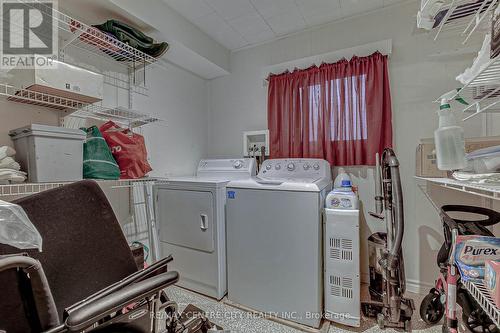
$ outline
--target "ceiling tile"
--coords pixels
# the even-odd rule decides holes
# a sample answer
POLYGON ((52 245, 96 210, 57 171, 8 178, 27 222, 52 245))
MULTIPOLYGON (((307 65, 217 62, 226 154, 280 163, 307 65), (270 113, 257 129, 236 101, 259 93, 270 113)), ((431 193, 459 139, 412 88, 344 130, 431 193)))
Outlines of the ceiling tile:
POLYGON ((335 11, 329 11, 313 13, 303 14, 304 18, 306 22, 309 27, 314 27, 314 26, 323 24, 328 23, 341 18, 342 17, 342 13, 340 9, 340 8, 335 11))
POLYGON ((371 11, 372 10, 383 7, 383 0, 340 0, 341 8, 343 17, 347 17, 358 14, 371 11))
POLYGON ((212 13, 196 19, 193 23, 197 25, 201 29, 211 36, 217 41, 229 49, 233 49, 245 46, 247 43, 240 34, 225 22, 225 20, 215 13, 212 13))
POLYGON ((306 28, 306 23, 302 16, 299 12, 296 6, 292 11, 280 14, 272 17, 266 20, 272 29, 276 34, 281 35, 301 30, 306 28))
POLYGON ((297 4, 301 13, 305 20, 308 26, 312 26, 332 21, 341 17, 342 13, 340 7, 340 0, 297 0, 297 4))
POLYGON ((228 24, 231 26, 243 36, 259 33, 263 31, 270 30, 267 24, 264 20, 256 11, 253 12, 228 21, 228 24))
POLYGON ((255 11, 255 10, 251 3, 247 0, 206 0, 209 5, 219 14, 226 20, 230 20, 246 14, 255 11))
POLYGON ((193 20, 206 15, 214 12, 213 8, 207 5, 204 0, 164 0, 169 6, 189 20, 193 20))
POLYGON ((250 1, 261 15, 266 19, 271 17, 276 16, 285 12, 289 12, 292 8, 296 6, 295 0, 250 0, 250 1))
POLYGON ((268 28, 268 29, 257 33, 249 34, 245 35, 244 37, 247 42, 251 44, 261 43, 266 41, 270 41, 276 37, 276 34, 268 28))

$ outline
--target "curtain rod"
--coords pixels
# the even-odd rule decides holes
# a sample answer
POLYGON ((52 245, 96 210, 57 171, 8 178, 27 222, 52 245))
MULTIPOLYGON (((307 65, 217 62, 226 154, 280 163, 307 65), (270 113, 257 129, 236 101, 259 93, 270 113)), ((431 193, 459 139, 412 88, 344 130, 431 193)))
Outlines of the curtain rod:
POLYGON ((306 69, 312 66, 319 66, 323 63, 334 63, 344 58, 349 60, 354 56, 362 57, 370 55, 377 51, 384 55, 390 56, 392 53, 392 39, 387 39, 353 47, 307 57, 265 67, 263 72, 264 86, 267 86, 269 75, 273 73, 279 74, 287 71, 291 72, 296 69, 306 69))

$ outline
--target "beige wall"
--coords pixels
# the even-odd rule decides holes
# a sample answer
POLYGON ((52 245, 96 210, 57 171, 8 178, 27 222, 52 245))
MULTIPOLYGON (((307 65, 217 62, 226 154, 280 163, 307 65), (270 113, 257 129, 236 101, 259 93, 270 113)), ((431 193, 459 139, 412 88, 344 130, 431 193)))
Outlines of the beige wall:
POLYGON ((8 134, 10 130, 25 126, 33 123, 37 123, 51 125, 58 125, 58 112, 35 106, 9 102, 4 99, 0 99, 0 146, 7 145, 13 145, 8 134))
MULTIPOLYGON (((405 204, 406 232, 404 247, 407 275, 410 288, 417 291, 422 284, 426 288, 434 281, 437 271, 435 256, 442 241, 442 234, 439 218, 418 187, 414 178, 415 170, 415 149, 420 138, 432 137, 434 131, 437 126, 436 105, 431 102, 444 93, 458 86, 453 78, 471 62, 472 55, 448 57, 433 56, 439 52, 452 51, 461 45, 460 40, 447 38, 435 43, 429 35, 415 33, 415 17, 419 1, 411 1, 373 13, 329 24, 322 27, 293 35, 267 44, 233 53, 231 60, 231 75, 210 82, 211 100, 210 108, 209 155, 218 157, 241 155, 241 137, 243 131, 267 128, 266 111, 267 90, 263 83, 265 67, 386 39, 393 39, 393 52, 390 58, 390 72, 393 112, 394 142, 401 164, 405 204)), ((361 167, 349 169, 353 176, 354 183, 358 185, 363 206, 362 239, 366 239, 374 231, 383 230, 384 224, 371 218, 367 212, 373 209, 373 169, 361 167)), ((485 134, 483 127, 484 117, 479 117, 465 124, 467 136, 480 136, 485 134)), ((455 202, 467 199, 450 192, 446 197, 455 202)), ((366 275, 367 260, 363 256, 363 271, 366 275)), ((363 253, 367 242, 363 242, 363 253)), ((478 45, 477 39, 471 45, 478 45)))

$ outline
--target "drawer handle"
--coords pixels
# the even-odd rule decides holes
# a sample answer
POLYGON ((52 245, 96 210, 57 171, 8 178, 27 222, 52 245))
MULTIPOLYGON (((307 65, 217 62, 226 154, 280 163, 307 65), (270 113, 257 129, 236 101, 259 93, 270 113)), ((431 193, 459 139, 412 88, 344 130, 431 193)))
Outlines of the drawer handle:
POLYGON ((203 231, 207 231, 208 229, 207 220, 208 222, 208 216, 205 214, 200 214, 200 229, 203 231))

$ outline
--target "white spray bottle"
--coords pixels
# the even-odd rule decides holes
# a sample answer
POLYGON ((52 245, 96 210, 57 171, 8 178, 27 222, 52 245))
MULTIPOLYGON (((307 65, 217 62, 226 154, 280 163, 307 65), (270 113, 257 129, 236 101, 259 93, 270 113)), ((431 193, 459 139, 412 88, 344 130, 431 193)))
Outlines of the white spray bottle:
POLYGON ((441 101, 440 110, 438 111, 439 119, 439 128, 434 132, 438 169, 442 170, 451 171, 463 169, 467 166, 465 155, 465 145, 464 132, 463 128, 458 125, 454 114, 451 108, 450 102, 454 100, 462 104, 469 105, 463 98, 459 96, 456 90, 453 90, 440 97, 441 101))

